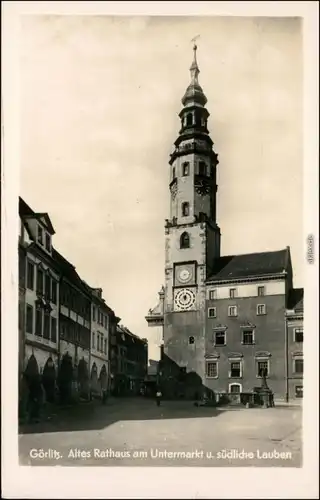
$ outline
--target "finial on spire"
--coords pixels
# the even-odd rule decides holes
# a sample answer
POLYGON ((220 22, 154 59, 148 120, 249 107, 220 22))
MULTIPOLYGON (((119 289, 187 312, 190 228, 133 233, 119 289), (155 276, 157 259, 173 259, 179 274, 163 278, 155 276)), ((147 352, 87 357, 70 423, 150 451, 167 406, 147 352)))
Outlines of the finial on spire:
POLYGON ((200 72, 200 71, 198 67, 196 55, 197 48, 196 41, 200 36, 201 35, 196 35, 191 41, 193 42, 193 46, 194 56, 192 64, 190 68, 191 76, 192 83, 194 83, 198 84, 198 75, 200 72))

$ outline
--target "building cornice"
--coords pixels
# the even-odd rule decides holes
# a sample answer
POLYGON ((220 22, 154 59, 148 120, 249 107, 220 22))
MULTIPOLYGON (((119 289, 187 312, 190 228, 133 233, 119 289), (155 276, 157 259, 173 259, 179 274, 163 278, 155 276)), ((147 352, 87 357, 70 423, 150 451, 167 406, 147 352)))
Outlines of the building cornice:
POLYGON ((286 273, 282 272, 283 273, 273 274, 259 275, 253 276, 224 279, 210 279, 210 278, 206 280, 206 284, 207 286, 214 285, 226 284, 233 283, 231 284, 242 283, 249 283, 259 281, 268 281, 272 280, 272 281, 286 278, 286 273))
POLYGON ((34 242, 32 242, 27 246, 25 247, 27 256, 28 258, 28 252, 38 257, 42 261, 46 264, 51 267, 56 271, 59 276, 62 274, 60 269, 59 266, 51 255, 45 252, 34 242))

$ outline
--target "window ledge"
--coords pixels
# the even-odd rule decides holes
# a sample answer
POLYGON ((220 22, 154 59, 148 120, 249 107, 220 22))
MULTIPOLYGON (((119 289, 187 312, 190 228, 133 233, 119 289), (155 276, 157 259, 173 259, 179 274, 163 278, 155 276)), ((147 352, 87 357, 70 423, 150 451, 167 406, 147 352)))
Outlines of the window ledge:
POLYGON ((213 376, 215 377, 210 376, 206 376, 206 379, 218 379, 218 376, 213 376))

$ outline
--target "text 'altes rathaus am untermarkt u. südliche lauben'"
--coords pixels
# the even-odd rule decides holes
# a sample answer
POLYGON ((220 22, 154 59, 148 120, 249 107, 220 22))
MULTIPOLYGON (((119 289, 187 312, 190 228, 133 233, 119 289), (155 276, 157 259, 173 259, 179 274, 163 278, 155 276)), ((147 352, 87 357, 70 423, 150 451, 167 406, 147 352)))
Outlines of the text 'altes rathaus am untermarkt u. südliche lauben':
POLYGON ((278 451, 274 449, 270 451, 265 451, 258 449, 254 451, 246 451, 243 449, 223 449, 217 452, 194 449, 190 451, 176 451, 160 450, 156 448, 151 448, 148 450, 115 450, 111 448, 105 449, 97 449, 99 448, 88 449, 72 448, 63 453, 55 449, 40 449, 32 448, 29 455, 31 459, 40 461, 45 459, 60 460, 64 458, 73 459, 95 459, 99 460, 118 459, 153 459, 176 460, 201 460, 205 459, 214 460, 250 460, 254 459, 269 460, 292 460, 292 453, 288 451, 278 451))

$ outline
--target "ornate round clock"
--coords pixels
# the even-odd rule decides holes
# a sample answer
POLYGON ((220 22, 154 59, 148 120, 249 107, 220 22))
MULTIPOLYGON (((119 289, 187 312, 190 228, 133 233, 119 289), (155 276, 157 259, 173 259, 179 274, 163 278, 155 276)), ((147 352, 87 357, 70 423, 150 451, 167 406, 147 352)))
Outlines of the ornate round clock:
POLYGON ((181 269, 179 273, 179 281, 182 283, 187 283, 189 280, 190 282, 191 274, 190 270, 186 269, 181 269))
POLYGON ((210 186, 209 183, 203 180, 199 180, 197 183, 196 188, 196 192, 201 195, 203 196, 209 194, 210 190, 210 186))
POLYGON ((186 310, 191 309, 195 302, 195 294, 192 290, 186 289, 181 289, 176 293, 174 301, 176 306, 178 310, 186 310))

